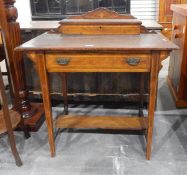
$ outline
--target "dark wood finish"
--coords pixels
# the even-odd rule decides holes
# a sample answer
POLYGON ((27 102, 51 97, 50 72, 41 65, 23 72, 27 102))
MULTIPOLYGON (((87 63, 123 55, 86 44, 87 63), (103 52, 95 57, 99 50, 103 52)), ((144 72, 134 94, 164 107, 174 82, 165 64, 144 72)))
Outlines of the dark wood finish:
POLYGON ((187 6, 186 4, 184 5, 172 5, 172 10, 174 11, 173 22, 173 26, 172 41, 177 45, 181 48, 180 49, 172 52, 170 60, 168 78, 168 84, 172 93, 177 107, 187 107, 187 54, 186 50, 187 46, 187 6))
MULTIPOLYGON (((45 120, 44 112, 44 108, 42 102, 41 104, 37 103, 31 103, 31 107, 32 105, 33 107, 38 109, 36 114, 31 117, 27 118, 25 118, 23 122, 24 122, 24 125, 28 131, 35 132, 37 132, 44 122, 45 120)), ((21 125, 17 125, 19 126, 15 129, 18 131, 21 131, 22 130, 22 126, 21 125)))
MULTIPOLYGON (((105 116, 100 117, 98 116, 93 117, 83 116, 62 116, 56 119, 56 126, 59 128, 63 127, 82 128, 92 128, 96 127, 108 129, 133 129, 137 130, 142 129, 147 129, 147 146, 146 155, 147 159, 150 159, 151 153, 152 137, 154 118, 154 113, 156 98, 158 72, 161 66, 161 61, 167 57, 170 51, 177 48, 177 46, 160 34, 146 34, 130 35, 124 32, 124 35, 118 35, 118 31, 112 35, 95 35, 95 30, 89 35, 70 35, 59 33, 51 33, 53 32, 46 33, 16 48, 19 51, 25 51, 29 57, 35 64, 39 73, 45 109, 51 155, 54 156, 55 152, 54 138, 50 96, 48 74, 50 72, 109 72, 136 72, 140 73, 145 72, 149 73, 151 78, 150 87, 150 93, 148 114, 148 118, 138 117, 132 118, 105 116)), ((98 14, 102 14, 100 10, 98 14)), ((57 29, 63 28, 62 26, 57 29)))
MULTIPOLYGON (((20 76, 22 73, 21 67, 23 62, 19 61, 19 59, 17 63, 14 58, 17 57, 18 59, 20 58, 20 54, 14 52, 14 47, 20 44, 19 32, 17 26, 18 28, 17 23, 14 23, 17 18, 17 11, 15 7, 12 5, 16 2, 14 1, 8 1, 4 2, 0 1, 0 10, 1 8, 0 15, 0 21, 1 31, 3 35, 4 44, 4 47, 6 51, 6 60, 9 66, 8 70, 10 71, 11 77, 11 82, 13 86, 14 105, 15 109, 21 113, 24 112, 24 108, 22 111, 21 104, 25 104, 25 101, 22 100, 19 95, 19 92, 21 92, 21 87, 24 88, 24 83, 21 78, 20 76), (20 71, 15 71, 18 69, 20 71), (15 35, 18 34, 18 37, 15 35), (15 39, 13 41, 12 37, 13 38, 15 39)), ((30 135, 27 130, 23 124, 23 115, 21 118, 22 128, 25 134, 25 138, 29 138, 31 136, 30 135)))
POLYGON ((31 105, 28 99, 28 93, 26 89, 25 82, 23 67, 23 63, 22 54, 18 52, 14 52, 14 48, 19 45, 21 44, 21 35, 19 23, 16 22, 17 16, 18 16, 17 11, 17 10, 14 6, 15 0, 10 0, 6 1, 6 0, 0 2, 0 22, 1 28, 4 38, 5 47, 7 55, 6 58, 8 63, 11 76, 11 80, 13 89, 14 109, 15 109, 21 113, 23 118, 28 118, 33 116, 38 113, 37 112, 41 113, 42 112, 38 110, 42 110, 41 106, 36 106, 38 105, 31 106, 31 105))
POLYGON ((58 128, 67 128, 86 129, 96 129, 94 128, 101 129, 113 129, 132 130, 142 130, 147 129, 148 123, 147 118, 133 117, 124 116, 83 116, 71 115, 68 115, 64 116, 59 116, 55 122, 55 126, 58 128), (114 118, 114 117, 115 117, 115 121, 114 118))
POLYGON ((22 162, 19 155, 17 150, 15 141, 13 133, 13 129, 20 123, 21 119, 21 117, 19 113, 15 111, 10 110, 9 112, 8 105, 5 93, 5 88, 3 82, 2 74, 0 70, 0 92, 1 98, 2 110, 0 112, 0 134, 2 134, 7 133, 13 155, 15 159, 16 164, 17 166, 21 166, 22 164, 22 162))
POLYGON ((23 86, 23 81, 21 81, 19 75, 23 73, 22 72, 18 72, 17 69, 22 63, 19 65, 15 62, 14 56, 15 56, 17 56, 19 60, 20 56, 20 54, 16 53, 14 54, 14 50, 13 50, 17 45, 21 44, 20 39, 19 31, 16 29, 19 27, 17 23, 13 24, 15 21, 17 17, 17 13, 16 8, 12 6, 12 9, 11 6, 16 2, 14 1, 8 1, 4 2, 1 2, 0 7, 1 7, 0 18, 1 24, 0 22, 2 32, 4 37, 5 43, 6 43, 5 47, 7 51, 8 57, 7 55, 10 68, 11 75, 16 77, 12 78, 12 82, 14 89, 14 95, 15 105, 17 109, 19 109, 20 99, 18 98, 19 96, 19 91, 21 91, 21 88, 19 87, 23 86), (14 36, 15 40, 11 40, 14 36), (16 72, 17 70, 17 73, 14 72, 16 72))
POLYGON ((173 13, 171 9, 170 10, 171 4, 183 4, 187 3, 187 0, 160 0, 159 3, 159 23, 164 26, 162 33, 167 37, 170 39, 171 39, 172 33, 172 23, 173 13))

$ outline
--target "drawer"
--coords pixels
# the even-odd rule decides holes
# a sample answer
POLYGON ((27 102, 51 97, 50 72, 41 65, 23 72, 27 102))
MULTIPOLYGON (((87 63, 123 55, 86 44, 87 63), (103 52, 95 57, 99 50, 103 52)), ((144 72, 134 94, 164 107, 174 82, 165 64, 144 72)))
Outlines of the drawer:
POLYGON ((150 70, 150 54, 100 54, 102 55, 96 54, 65 54, 50 53, 46 54, 46 63, 47 71, 50 72, 149 72, 150 70))

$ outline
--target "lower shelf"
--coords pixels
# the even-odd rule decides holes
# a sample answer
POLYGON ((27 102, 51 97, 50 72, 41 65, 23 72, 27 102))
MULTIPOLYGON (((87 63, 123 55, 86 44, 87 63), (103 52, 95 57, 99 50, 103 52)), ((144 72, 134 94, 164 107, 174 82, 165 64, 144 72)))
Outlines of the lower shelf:
POLYGON ((140 130, 147 129, 148 123, 148 119, 145 117, 137 117, 117 116, 85 116, 67 115, 63 115, 65 116, 60 116, 56 119, 55 124, 56 128, 67 128, 86 129, 117 129, 136 130, 140 130))
MULTIPOLYGON (((12 126, 13 129, 18 125, 21 119, 21 115, 17 112, 12 110, 9 110, 10 119, 12 126)), ((3 110, 0 110, 0 135, 7 132, 8 128, 7 130, 4 117, 7 117, 5 116, 4 115, 3 110)))

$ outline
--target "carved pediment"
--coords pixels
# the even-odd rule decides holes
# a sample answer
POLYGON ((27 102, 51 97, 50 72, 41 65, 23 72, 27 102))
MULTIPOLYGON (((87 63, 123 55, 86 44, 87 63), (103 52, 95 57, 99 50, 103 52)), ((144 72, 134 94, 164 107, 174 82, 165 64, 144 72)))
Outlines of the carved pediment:
POLYGON ((71 16, 70 19, 135 19, 135 17, 129 14, 120 14, 114 11, 110 10, 106 8, 98 8, 92 11, 90 11, 82 15, 71 16))

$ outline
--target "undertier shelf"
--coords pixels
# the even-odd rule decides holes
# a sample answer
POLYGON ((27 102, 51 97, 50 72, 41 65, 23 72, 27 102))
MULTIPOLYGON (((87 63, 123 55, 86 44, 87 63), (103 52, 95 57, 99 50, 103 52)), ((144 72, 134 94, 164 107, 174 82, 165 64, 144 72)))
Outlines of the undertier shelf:
POLYGON ((63 115, 65 116, 60 116, 56 119, 55 124, 56 128, 67 128, 86 129, 109 129, 136 130, 140 130, 147 129, 148 123, 148 118, 146 117, 137 117, 117 116, 92 116, 84 115, 86 116, 68 115, 63 115))

